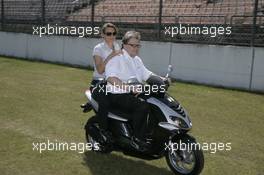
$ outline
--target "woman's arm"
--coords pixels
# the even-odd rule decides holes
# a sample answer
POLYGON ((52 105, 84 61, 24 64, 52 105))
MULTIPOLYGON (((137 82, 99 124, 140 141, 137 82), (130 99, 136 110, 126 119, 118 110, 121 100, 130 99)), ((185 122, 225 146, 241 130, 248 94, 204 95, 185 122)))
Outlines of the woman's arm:
POLYGON ((96 55, 94 55, 93 59, 94 57, 94 60, 96 69, 99 74, 100 74, 104 73, 105 69, 105 65, 102 58, 100 56, 96 55))

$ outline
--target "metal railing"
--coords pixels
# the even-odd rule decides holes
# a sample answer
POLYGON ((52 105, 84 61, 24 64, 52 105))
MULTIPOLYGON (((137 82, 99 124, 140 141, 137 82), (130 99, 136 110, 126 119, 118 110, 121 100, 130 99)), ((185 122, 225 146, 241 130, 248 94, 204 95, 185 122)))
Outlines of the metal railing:
MULTIPOLYGON (((264 14, 261 15, 258 8, 257 8, 255 14, 252 10, 252 15, 219 15, 215 14, 209 15, 176 15, 170 16, 161 14, 162 10, 159 9, 159 14, 150 16, 144 15, 109 15, 99 16, 95 14, 96 8, 96 3, 92 0, 20 0, 0 0, 0 30, 5 31, 33 33, 32 26, 35 25, 44 25, 48 24, 69 25, 100 26, 105 22, 114 22, 120 29, 121 33, 129 29, 138 30, 143 33, 142 37, 146 40, 173 41, 174 42, 190 42, 210 44, 228 44, 243 45, 264 46, 264 42, 261 38, 264 32, 264 14), (187 24, 195 26, 232 26, 232 35, 222 35, 214 38, 201 35, 175 36, 175 38, 171 38, 164 36, 164 26, 179 26, 179 24, 187 24), (90 14, 79 12, 83 9, 90 9, 86 11, 90 13, 90 14), (257 18, 254 25, 254 14, 257 18)), ((256 4, 256 8, 261 5, 256 4)), ((258 0, 254 1, 258 4, 258 0)))

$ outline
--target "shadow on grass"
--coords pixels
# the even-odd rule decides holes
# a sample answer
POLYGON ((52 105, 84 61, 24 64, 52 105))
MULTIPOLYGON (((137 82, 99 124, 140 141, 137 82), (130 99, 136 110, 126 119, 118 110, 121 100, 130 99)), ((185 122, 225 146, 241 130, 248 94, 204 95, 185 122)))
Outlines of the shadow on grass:
POLYGON ((154 175, 172 175, 172 172, 164 168, 160 168, 152 165, 147 164, 143 161, 139 160, 132 160, 118 155, 112 154, 104 154, 96 153, 89 151, 84 154, 84 165, 86 165, 90 170, 93 175, 103 175, 107 174, 116 175, 124 175, 122 174, 131 175, 145 175, 149 174, 154 175))

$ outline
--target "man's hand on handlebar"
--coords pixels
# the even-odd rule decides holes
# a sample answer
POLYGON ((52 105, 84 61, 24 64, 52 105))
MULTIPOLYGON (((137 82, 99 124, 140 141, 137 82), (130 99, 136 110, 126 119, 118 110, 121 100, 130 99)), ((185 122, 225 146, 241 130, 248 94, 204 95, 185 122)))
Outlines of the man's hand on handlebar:
POLYGON ((143 92, 143 88, 142 85, 133 85, 132 92, 134 95, 136 97, 143 92))

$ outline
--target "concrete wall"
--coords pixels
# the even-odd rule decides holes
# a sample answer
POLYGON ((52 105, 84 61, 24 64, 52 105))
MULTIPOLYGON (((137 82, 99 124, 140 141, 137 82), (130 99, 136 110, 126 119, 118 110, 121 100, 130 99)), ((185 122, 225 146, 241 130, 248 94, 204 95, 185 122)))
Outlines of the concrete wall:
POLYGON ((252 87, 255 90, 262 91, 263 93, 264 89, 264 48, 256 48, 254 66, 253 72, 252 87))
POLYGON ((251 55, 250 48, 235 47, 231 46, 226 46, 198 45, 183 45, 175 44, 173 48, 172 60, 172 64, 175 68, 173 75, 178 78, 184 80, 195 81, 207 84, 220 85, 231 87, 242 88, 246 89, 249 87, 250 71, 251 55))
MULTIPOLYGON (((245 89, 249 88, 252 55, 251 48, 247 47, 229 46, 200 45, 196 44, 182 44, 158 42, 153 42, 143 41, 140 55, 147 68, 160 75, 165 75, 169 63, 173 65, 174 69, 171 77, 183 80, 213 85, 245 89)), ((52 36, 39 37, 37 36, 26 34, 0 32, 0 55, 20 57, 30 59, 47 60, 47 61, 64 63, 84 66, 93 65, 92 52, 94 46, 102 40, 98 39, 92 39, 72 37, 52 36)), ((252 81, 252 90, 255 90, 264 92, 264 48, 255 48, 255 57, 252 81)))

